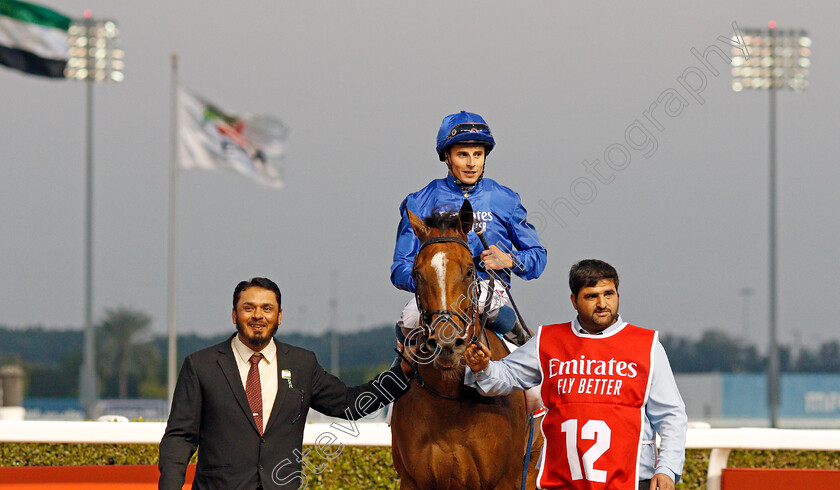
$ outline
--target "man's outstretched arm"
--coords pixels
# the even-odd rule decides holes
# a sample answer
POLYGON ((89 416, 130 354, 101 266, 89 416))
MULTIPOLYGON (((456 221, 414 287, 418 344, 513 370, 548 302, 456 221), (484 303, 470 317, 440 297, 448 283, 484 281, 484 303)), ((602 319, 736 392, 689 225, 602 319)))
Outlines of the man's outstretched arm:
POLYGON ((507 395, 511 392, 525 390, 539 384, 542 379, 539 366, 539 359, 537 353, 537 337, 534 337, 503 359, 499 361, 490 361, 490 350, 482 344, 473 343, 468 346, 464 354, 466 362, 469 367, 466 372, 464 381, 465 385, 477 388, 482 395, 489 396, 507 395))

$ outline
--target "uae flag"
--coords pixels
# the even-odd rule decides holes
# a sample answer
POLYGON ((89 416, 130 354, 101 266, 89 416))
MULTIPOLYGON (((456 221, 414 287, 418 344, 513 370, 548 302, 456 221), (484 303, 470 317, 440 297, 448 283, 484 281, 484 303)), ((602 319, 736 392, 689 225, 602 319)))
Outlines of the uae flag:
POLYGON ((71 24, 71 18, 41 6, 14 0, 0 0, 0 64, 34 75, 55 78, 64 78, 64 71, 69 55, 69 41, 68 30, 71 24))
POLYGON ((285 151, 285 145, 289 130, 279 119, 268 115, 236 115, 227 113, 206 99, 181 87, 178 92, 178 120, 179 160, 181 167, 214 170, 233 170, 249 177, 265 187, 282 188, 282 180, 279 170, 285 151))

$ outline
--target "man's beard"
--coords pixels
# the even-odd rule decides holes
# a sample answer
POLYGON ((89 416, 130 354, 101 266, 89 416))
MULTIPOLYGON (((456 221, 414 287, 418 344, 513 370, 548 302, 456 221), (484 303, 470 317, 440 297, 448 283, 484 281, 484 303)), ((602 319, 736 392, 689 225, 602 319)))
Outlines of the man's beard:
POLYGON ((608 309, 602 309, 604 310, 599 310, 592 314, 590 321, 595 324, 604 327, 610 326, 616 322, 618 318, 618 311, 613 312, 608 309), (596 319, 595 313, 602 313, 606 311, 610 314, 609 318, 605 321, 596 319))
POLYGON ((246 339, 249 344, 258 347, 262 347, 268 344, 276 332, 279 326, 279 322, 275 322, 274 325, 269 325, 269 328, 265 334, 255 333, 249 337, 245 329, 246 325, 237 320, 237 330, 239 334, 246 339))

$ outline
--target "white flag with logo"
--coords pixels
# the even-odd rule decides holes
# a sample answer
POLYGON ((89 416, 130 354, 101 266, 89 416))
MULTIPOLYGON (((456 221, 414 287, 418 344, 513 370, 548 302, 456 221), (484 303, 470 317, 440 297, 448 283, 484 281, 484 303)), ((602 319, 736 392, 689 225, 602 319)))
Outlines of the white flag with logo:
POLYGON ((285 144, 289 130, 279 119, 268 115, 233 115, 225 112, 207 100, 181 87, 178 94, 178 107, 179 161, 182 168, 221 169, 231 169, 248 176, 265 186, 275 188, 283 187, 279 168, 285 151, 285 144))

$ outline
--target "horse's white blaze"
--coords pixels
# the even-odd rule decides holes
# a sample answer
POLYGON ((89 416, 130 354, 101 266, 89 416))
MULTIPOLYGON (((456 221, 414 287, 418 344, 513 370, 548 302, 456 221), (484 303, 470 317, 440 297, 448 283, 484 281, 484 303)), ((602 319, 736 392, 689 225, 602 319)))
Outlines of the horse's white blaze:
POLYGON ((441 292, 441 304, 443 309, 447 309, 446 296, 446 265, 448 261, 445 252, 442 251, 435 254, 431 260, 430 264, 435 270, 441 292))

